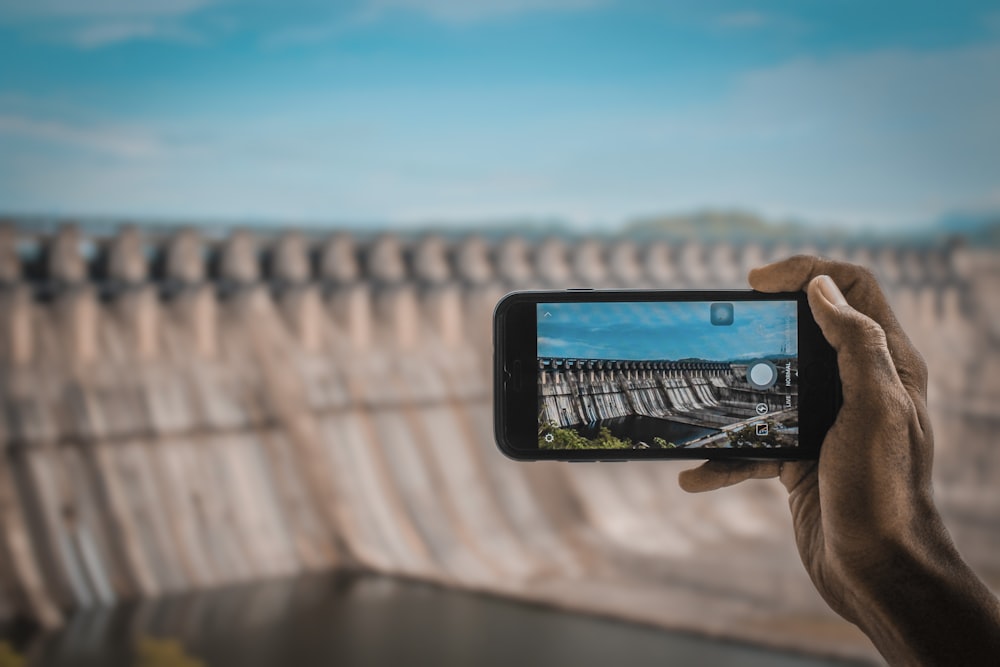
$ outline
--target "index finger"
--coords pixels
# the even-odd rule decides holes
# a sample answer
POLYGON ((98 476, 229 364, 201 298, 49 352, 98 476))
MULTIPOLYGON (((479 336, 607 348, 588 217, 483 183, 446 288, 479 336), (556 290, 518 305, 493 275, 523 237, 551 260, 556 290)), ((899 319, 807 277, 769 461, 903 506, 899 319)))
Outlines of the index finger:
POLYGON ((761 292, 800 291, 804 289, 814 277, 825 274, 832 278, 851 306, 879 324, 884 331, 892 360, 905 387, 914 391, 926 401, 927 371, 925 362, 901 327, 872 271, 862 266, 805 255, 798 255, 790 258, 751 270, 748 277, 751 287, 761 292))

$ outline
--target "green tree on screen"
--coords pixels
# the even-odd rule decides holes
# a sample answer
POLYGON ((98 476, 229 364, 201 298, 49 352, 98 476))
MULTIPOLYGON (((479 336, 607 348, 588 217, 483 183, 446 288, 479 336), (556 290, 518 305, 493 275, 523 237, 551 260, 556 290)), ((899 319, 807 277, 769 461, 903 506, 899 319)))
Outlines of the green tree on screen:
POLYGON ((607 427, 601 427, 596 438, 589 439, 570 428, 562 428, 553 422, 549 422, 540 426, 538 434, 538 446, 542 449, 624 449, 633 447, 631 440, 615 437, 607 427))

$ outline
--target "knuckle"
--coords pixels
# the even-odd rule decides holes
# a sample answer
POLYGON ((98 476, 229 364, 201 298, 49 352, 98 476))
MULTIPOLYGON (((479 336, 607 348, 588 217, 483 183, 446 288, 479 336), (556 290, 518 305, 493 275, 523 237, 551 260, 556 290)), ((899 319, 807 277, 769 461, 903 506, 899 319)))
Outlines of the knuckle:
POLYGON ((884 398, 887 415, 891 415, 908 421, 911 417, 915 417, 913 404, 908 393, 903 386, 896 386, 892 390, 884 391, 884 398))
POLYGON ((865 281, 876 281, 877 277, 873 269, 868 266, 859 264, 847 264, 847 266, 853 267, 858 276, 865 281))
POLYGON ((812 275, 826 274, 832 277, 842 291, 859 288, 865 291, 873 288, 878 290, 879 286, 877 274, 869 267, 862 265, 838 260, 810 257, 814 264, 812 275))
POLYGON ((877 274, 871 268, 860 265, 845 263, 839 263, 835 268, 831 268, 831 273, 841 290, 855 307, 867 313, 880 312, 888 308, 877 274))
POLYGON ((851 329, 853 334, 857 337, 864 340, 872 345, 887 346, 885 331, 876 321, 864 314, 856 310, 851 310, 848 314, 847 320, 851 329))
POLYGON ((913 368, 914 372, 918 378, 926 381, 929 374, 929 369, 926 361, 922 355, 918 351, 914 350, 913 353, 913 368))
POLYGON ((815 261, 816 257, 806 254, 798 253, 791 256, 786 260, 789 262, 793 262, 797 264, 809 264, 815 261))
POLYGON ((855 352, 870 356, 888 352, 887 337, 881 326, 870 318, 856 311, 847 314, 844 320, 843 332, 841 338, 842 342, 855 352))
POLYGON ((914 349, 905 360, 905 364, 900 365, 898 371, 905 384, 912 386, 921 390, 925 388, 928 381, 929 372, 927 364, 922 355, 914 349))
POLYGON ((859 265, 847 265, 851 267, 855 275, 855 283, 865 289, 880 289, 877 275, 870 267, 859 265))
POLYGON ((817 258, 803 254, 796 254, 782 259, 774 263, 783 267, 783 269, 797 276, 812 275, 812 268, 817 258))
POLYGON ((809 280, 819 274, 816 269, 820 263, 820 259, 814 255, 800 254, 793 255, 789 261, 794 263, 809 280))

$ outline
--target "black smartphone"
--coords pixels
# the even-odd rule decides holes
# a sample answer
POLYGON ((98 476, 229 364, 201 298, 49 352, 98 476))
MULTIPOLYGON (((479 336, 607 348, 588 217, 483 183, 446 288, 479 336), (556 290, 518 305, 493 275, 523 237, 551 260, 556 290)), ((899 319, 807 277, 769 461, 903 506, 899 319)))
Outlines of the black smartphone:
POLYGON ((815 323, 804 292, 768 294, 747 290, 571 290, 512 292, 501 299, 494 312, 494 420, 497 445, 504 454, 518 460, 757 459, 816 459, 822 442, 840 407, 841 394, 835 353, 815 323))

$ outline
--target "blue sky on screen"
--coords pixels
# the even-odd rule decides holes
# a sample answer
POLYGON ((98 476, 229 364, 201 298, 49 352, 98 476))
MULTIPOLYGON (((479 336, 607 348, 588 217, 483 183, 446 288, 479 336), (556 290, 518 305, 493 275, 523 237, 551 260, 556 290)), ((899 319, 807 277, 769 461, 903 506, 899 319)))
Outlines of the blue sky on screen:
POLYGON ((797 304, 791 300, 770 302, 734 302, 733 325, 715 326, 710 321, 711 302, 639 303, 553 303, 537 305, 538 356, 630 360, 673 360, 693 358, 720 361, 747 360, 782 354, 797 355, 796 318, 797 304))
POLYGON ((248 0, 37 0, 0 3, 0 204, 4 211, 240 219, 395 223, 458 222, 520 217, 557 218, 588 227, 615 226, 634 216, 712 207, 748 209, 772 217, 883 228, 925 222, 951 212, 1000 210, 1000 9, 995 2, 705 2, 674 3, 621 0, 248 0))

